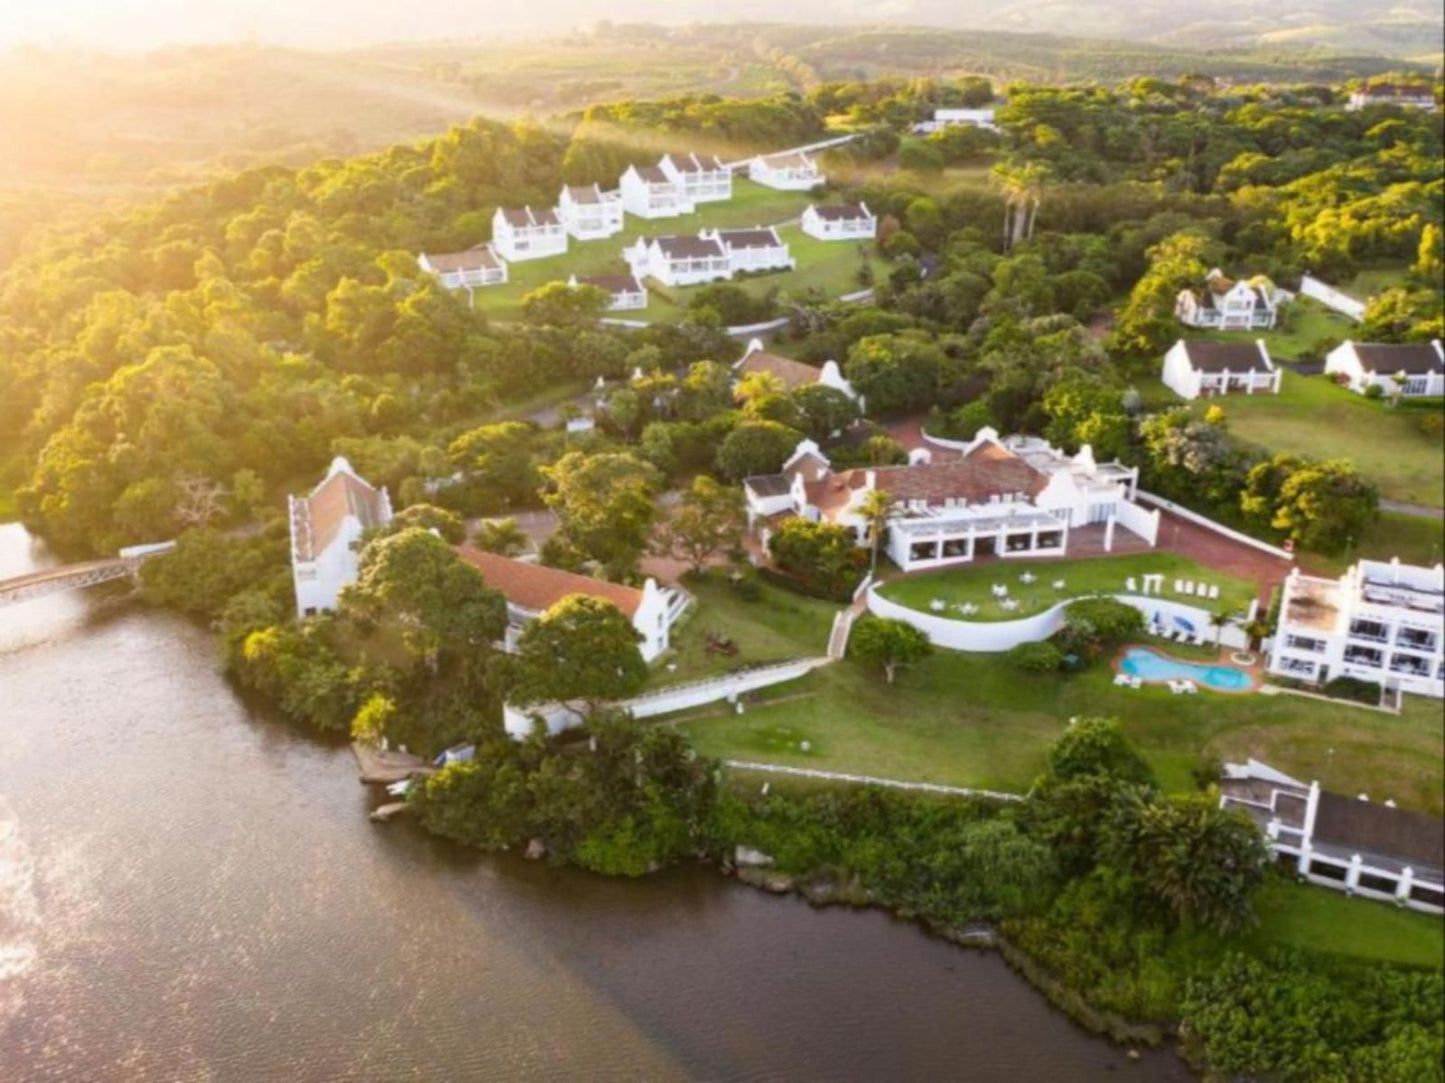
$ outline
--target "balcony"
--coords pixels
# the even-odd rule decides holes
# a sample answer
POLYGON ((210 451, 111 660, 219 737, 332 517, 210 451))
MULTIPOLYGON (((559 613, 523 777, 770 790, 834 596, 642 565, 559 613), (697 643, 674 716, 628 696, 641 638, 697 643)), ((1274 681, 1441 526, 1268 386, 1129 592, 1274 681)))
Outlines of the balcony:
POLYGON ((1371 668, 1379 668, 1384 664, 1383 652, 1361 648, 1347 647, 1344 653, 1343 659, 1346 664, 1361 666, 1371 668))

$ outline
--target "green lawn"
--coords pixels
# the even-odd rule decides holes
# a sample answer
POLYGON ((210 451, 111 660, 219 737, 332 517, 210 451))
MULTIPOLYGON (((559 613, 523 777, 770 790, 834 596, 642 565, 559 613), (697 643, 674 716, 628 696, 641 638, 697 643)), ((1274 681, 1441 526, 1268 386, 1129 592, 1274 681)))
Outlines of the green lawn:
POLYGON ((1361 792, 1439 814, 1445 782, 1445 723, 1437 702, 1410 697, 1401 716, 1282 694, 1173 696, 1165 688, 1124 689, 1113 686, 1111 669, 1100 664, 1079 675, 1024 675, 995 656, 939 651, 922 663, 901 673, 895 686, 852 662, 833 665, 763 694, 789 699, 752 704, 742 716, 722 712, 685 723, 697 746, 707 754, 958 785, 1022 791, 1042 767, 1045 748, 1075 715, 1116 715, 1145 752, 1167 789, 1192 789, 1191 771, 1206 756, 1238 761, 1251 756, 1345 794, 1361 792))
MULTIPOLYGON (((797 290, 815 286, 835 295, 858 290, 857 272, 861 262, 858 244, 822 242, 804 235, 795 221, 812 199, 808 192, 781 192, 742 179, 734 179, 734 197, 726 202, 702 204, 694 214, 646 222, 627 216, 624 232, 606 240, 571 242, 567 254, 536 260, 509 264, 509 283, 476 291, 476 305, 497 320, 519 319, 522 296, 553 281, 564 281, 573 273, 580 275, 627 273, 621 251, 641 237, 694 233, 703 228, 740 228, 776 224, 798 266, 794 271, 738 280, 738 284, 758 296, 775 287, 797 290)), ((667 322, 681 318, 688 299, 699 287, 653 289, 648 308, 612 314, 620 318, 667 322)), ((869 254, 875 272, 882 273, 884 262, 869 254)))
POLYGON ((803 597, 763 583, 761 597, 752 603, 741 600, 732 587, 715 574, 704 577, 690 577, 685 585, 698 601, 672 633, 672 648, 653 675, 653 686, 706 678, 742 668, 824 653, 838 604, 803 597), (738 654, 730 656, 710 653, 706 648, 708 634, 729 638, 740 648, 738 654))
POLYGON ((1301 376, 1285 370, 1279 395, 1233 395, 1223 399, 1198 400, 1194 408, 1201 413, 1210 406, 1222 406, 1232 435, 1269 453, 1288 452, 1319 458, 1344 458, 1352 461, 1359 472, 1377 484, 1386 498, 1437 507, 1445 503, 1445 439, 1426 435, 1418 422, 1424 411, 1392 409, 1382 400, 1370 400, 1340 387, 1321 376, 1301 376))
POLYGON ((1261 923, 1246 939, 1256 949, 1283 944, 1327 954, 1342 955, 1438 969, 1445 954, 1445 925, 1438 916, 1402 909, 1377 901, 1348 897, 1342 893, 1316 886, 1280 880, 1265 885, 1255 897, 1255 908, 1261 923))
POLYGON ((1402 562, 1430 566, 1440 562, 1445 551, 1445 520, 1384 511, 1348 551, 1327 555, 1311 553, 1302 554, 1300 560, 1308 571, 1319 574, 1338 575, 1361 557, 1388 561, 1397 555, 1402 562))
POLYGON ((993 622, 1020 619, 1042 611, 1067 598, 1126 589, 1126 578, 1156 573, 1165 575, 1165 597, 1193 605, 1199 599, 1174 593, 1176 578, 1219 585, 1220 598, 1200 603, 1204 609, 1242 612, 1258 594, 1260 585, 1208 569, 1183 556, 1169 552, 1156 551, 1142 554, 1107 557, 1087 560, 1031 562, 1024 560, 956 568, 930 574, 892 580, 879 589, 886 598, 928 614, 932 600, 943 600, 948 608, 941 616, 957 617, 955 604, 974 603, 980 611, 964 619, 993 622), (990 590, 995 583, 1008 586, 1010 598, 1021 604, 1017 610, 1005 611, 990 590), (1024 584, 1019 577, 1030 572, 1038 578, 1031 584, 1024 584), (1067 585, 1063 591, 1054 591, 1052 582, 1062 579, 1067 585))
POLYGON ((1227 342, 1251 342, 1263 338, 1272 357, 1278 360, 1294 361, 1313 353, 1320 344, 1329 341, 1337 343, 1356 334, 1357 325, 1346 317, 1329 309, 1310 298, 1301 298, 1287 306, 1283 325, 1269 331, 1254 331, 1202 332, 1197 336, 1227 342))

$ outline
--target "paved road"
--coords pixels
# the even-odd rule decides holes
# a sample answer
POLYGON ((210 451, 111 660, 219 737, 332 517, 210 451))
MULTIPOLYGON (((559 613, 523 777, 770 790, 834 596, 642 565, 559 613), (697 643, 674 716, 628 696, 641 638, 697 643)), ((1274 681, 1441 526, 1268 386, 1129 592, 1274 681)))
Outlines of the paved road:
POLYGON ((1404 502, 1385 499, 1381 499, 1379 503, 1381 510, 1390 511, 1420 518, 1445 519, 1445 508, 1427 506, 1404 502))

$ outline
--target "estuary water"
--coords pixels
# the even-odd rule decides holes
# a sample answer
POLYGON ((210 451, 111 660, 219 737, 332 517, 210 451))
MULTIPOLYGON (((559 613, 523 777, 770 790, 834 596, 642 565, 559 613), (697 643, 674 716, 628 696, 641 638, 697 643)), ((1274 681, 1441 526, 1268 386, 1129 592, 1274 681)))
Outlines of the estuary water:
MULTIPOLYGON (((962 951, 880 913, 813 909, 800 900, 772 897, 695 866, 630 883, 474 853, 428 837, 410 824, 372 825, 365 816, 377 798, 360 784, 345 744, 320 741, 247 705, 218 673, 213 637, 189 620, 140 606, 114 585, 0 607, 0 1081, 647 1080, 1183 1080, 1191 1077, 1171 1052, 1147 1052, 1139 1062, 1070 1024, 992 954, 962 951)), ((0 579, 53 562, 19 524, 0 525, 0 579)))

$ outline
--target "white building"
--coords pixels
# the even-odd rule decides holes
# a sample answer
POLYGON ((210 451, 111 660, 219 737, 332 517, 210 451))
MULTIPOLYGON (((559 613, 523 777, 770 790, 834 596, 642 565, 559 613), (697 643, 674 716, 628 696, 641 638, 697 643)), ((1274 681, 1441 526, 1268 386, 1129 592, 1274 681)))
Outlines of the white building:
POLYGON ((470 295, 472 289, 506 283, 508 279, 507 265, 496 254, 491 245, 482 244, 462 252, 455 253, 419 254, 417 263, 423 271, 436 277, 443 287, 449 289, 466 289, 470 295))
POLYGON ((1327 354, 1325 372, 1329 375, 1347 378, 1350 389, 1363 394, 1372 386, 1379 386, 1386 396, 1397 392, 1408 397, 1445 395, 1445 352, 1440 339, 1428 343, 1410 344, 1378 344, 1358 343, 1348 340, 1327 354))
POLYGON ((608 311, 645 309, 649 302, 647 289, 634 274, 617 275, 579 276, 575 275, 569 276, 568 285, 573 288, 582 285, 591 286, 605 291, 609 296, 608 311))
POLYGON ((1242 810, 1260 828, 1277 862, 1314 884, 1435 914, 1445 914, 1445 826, 1439 818, 1396 808, 1393 801, 1371 801, 1365 793, 1353 798, 1322 790, 1317 782, 1305 783, 1251 758, 1244 764, 1225 764, 1221 788, 1221 808, 1242 810))
POLYGON ((566 253, 568 245, 567 232, 555 210, 548 208, 534 210, 528 206, 520 208, 499 208, 494 212, 492 245, 502 258, 514 262, 543 258, 566 253))
POLYGON ((292 566, 298 616, 305 617, 335 608, 340 591, 357 579, 359 554, 355 546, 365 530, 386 525, 392 519, 392 508, 386 488, 376 489, 358 476, 344 457, 334 458, 324 479, 305 497, 290 496, 288 500, 292 566))
POLYGON ((616 191, 605 192, 594 184, 586 186, 564 186, 560 192, 556 213, 568 235, 577 240, 605 239, 622 231, 624 227, 624 209, 621 194, 616 191))
POLYGON ((639 238, 635 244, 623 250, 623 256, 635 276, 640 279, 651 276, 666 286, 686 286, 729 279, 732 273, 732 262, 720 243, 710 237, 671 235, 654 238, 639 238))
POLYGON ((1207 274, 1203 288, 1181 290, 1176 299, 1175 314, 1181 323, 1191 327, 1220 330, 1257 330, 1274 328, 1282 306, 1295 298, 1293 294, 1276 286, 1262 274, 1241 282, 1230 279, 1215 267, 1207 274))
POLYGON ((836 523, 852 530, 859 544, 867 544, 869 524, 859 511, 871 490, 880 489, 892 498, 883 551, 903 572, 925 570, 973 561, 981 557, 1028 558, 1069 555, 1071 533, 1085 528, 1103 553, 1113 551, 1118 530, 1132 533, 1150 547, 1156 542, 1160 514, 1133 504, 1139 470, 1116 463, 1097 464, 1088 445, 1071 457, 1037 438, 1016 436, 1001 440, 993 429, 985 428, 951 458, 934 461, 929 449, 915 449, 909 465, 835 471, 813 441, 802 441, 780 474, 747 478, 743 485, 750 526, 762 528, 765 540, 775 522, 793 515, 836 523))
POLYGON ((877 220, 864 202, 836 204, 811 204, 803 213, 801 219, 801 229, 806 234, 820 240, 829 241, 873 239, 876 235, 877 220))
POLYGON ((717 229, 700 231, 699 237, 717 242, 728 256, 730 273, 792 270, 796 263, 790 255, 788 245, 781 240, 774 227, 756 227, 751 229, 717 229))
POLYGON ((629 620, 640 636, 639 648, 645 660, 651 662, 669 647, 671 628, 691 600, 681 592, 660 587, 653 578, 647 579, 642 590, 459 545, 455 550, 461 558, 479 570, 488 586, 504 595, 507 601, 508 623, 505 644, 507 650, 515 650, 517 639, 524 627, 566 597, 579 594, 600 599, 617 607, 629 620))
POLYGON ((858 403, 860 412, 864 409, 864 401, 850 382, 843 375, 837 363, 830 359, 820 368, 786 357, 767 352, 760 338, 755 338, 749 342, 743 355, 732 367, 735 383, 750 373, 765 372, 777 378, 786 390, 791 392, 814 384, 834 388, 858 403))
POLYGON ((1361 560, 1337 580, 1305 576, 1296 567, 1284 583, 1278 628, 1271 648, 1269 672, 1318 684, 1343 676, 1379 683, 1385 688, 1445 699, 1445 570, 1440 564, 1435 568, 1361 560))
POLYGON ((914 124, 912 130, 915 134, 926 135, 953 126, 968 126, 996 132, 999 130, 995 118, 995 107, 983 107, 981 108, 936 108, 933 119, 914 124))
POLYGON ((673 217, 693 213, 694 203, 685 196, 682 184, 672 179, 658 166, 629 166, 620 179, 619 187, 623 204, 627 213, 646 219, 673 217))
POLYGON ((1351 92, 1346 107, 1348 111, 1357 111, 1372 105, 1393 105, 1405 108, 1412 108, 1432 112, 1436 110, 1437 105, 1433 91, 1426 85, 1373 84, 1351 92))
POLYGON ((1263 341, 1258 339, 1254 344, 1218 342, 1180 339, 1164 356, 1161 381, 1183 398, 1190 400, 1234 393, 1255 394, 1278 394, 1283 371, 1275 366, 1263 341))
POLYGON ((806 153, 794 151, 776 155, 755 157, 748 163, 749 177, 754 182, 779 190, 806 191, 824 183, 826 178, 821 174, 814 160, 806 153))
POLYGON ((732 196, 732 172, 716 155, 699 155, 695 153, 679 154, 667 154, 659 161, 658 167, 675 185, 679 186, 685 199, 695 204, 699 203, 730 200, 732 196))

